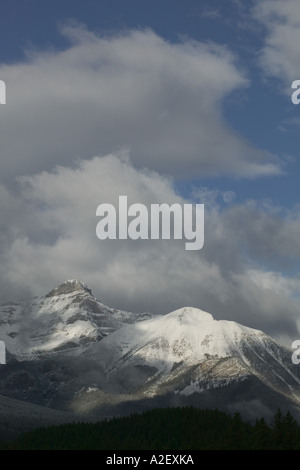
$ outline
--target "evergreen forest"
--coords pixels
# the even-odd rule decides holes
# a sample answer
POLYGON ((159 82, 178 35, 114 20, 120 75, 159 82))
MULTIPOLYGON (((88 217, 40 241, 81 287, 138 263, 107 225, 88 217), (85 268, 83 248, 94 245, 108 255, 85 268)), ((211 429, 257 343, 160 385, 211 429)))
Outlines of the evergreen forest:
POLYGON ((1 450, 149 450, 285 450, 300 450, 300 426, 289 412, 285 414, 278 410, 271 423, 267 423, 264 418, 258 419, 253 423, 245 422, 238 413, 231 415, 218 410, 198 409, 192 407, 156 409, 126 417, 119 417, 95 423, 84 423, 80 422, 36 429, 22 435, 13 441, 0 446, 1 450))

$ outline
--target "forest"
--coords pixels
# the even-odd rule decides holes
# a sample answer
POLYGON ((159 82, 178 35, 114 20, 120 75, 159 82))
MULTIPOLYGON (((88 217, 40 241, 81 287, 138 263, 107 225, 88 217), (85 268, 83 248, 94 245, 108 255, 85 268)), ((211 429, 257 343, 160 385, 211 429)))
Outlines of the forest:
POLYGON ((282 413, 279 408, 271 422, 267 423, 263 417, 252 423, 243 420, 238 412, 232 416, 219 410, 199 409, 191 407, 183 408, 173 408, 155 409, 139 414, 135 414, 125 417, 119 417, 95 423, 73 423, 36 429, 22 435, 10 442, 1 445, 0 450, 162 450, 300 450, 300 426, 290 413, 282 413))

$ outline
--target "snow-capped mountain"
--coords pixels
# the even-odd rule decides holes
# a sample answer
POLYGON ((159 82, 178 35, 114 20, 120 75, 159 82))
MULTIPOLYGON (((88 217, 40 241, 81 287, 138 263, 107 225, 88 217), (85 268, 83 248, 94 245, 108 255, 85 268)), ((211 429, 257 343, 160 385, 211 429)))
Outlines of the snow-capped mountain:
POLYGON ((249 328, 232 321, 215 320, 211 314, 195 308, 186 307, 165 315, 126 327, 114 332, 100 343, 95 343, 84 353, 98 358, 110 382, 121 376, 131 376, 131 381, 125 381, 127 385, 126 392, 135 391, 147 396, 154 396, 169 392, 187 396, 199 394, 214 388, 220 388, 254 378, 281 394, 300 404, 300 371, 292 364, 290 351, 279 344, 261 331, 249 328), (143 372, 134 374, 134 370, 143 372))
POLYGON ((0 339, 5 342, 8 352, 20 360, 31 359, 42 354, 52 354, 59 351, 85 346, 90 343, 101 339, 125 324, 149 318, 153 315, 145 314, 135 314, 107 307, 93 296, 91 290, 83 283, 74 278, 53 289, 45 296, 0 305, 0 339))
POLYGON ((28 301, 10 303, 0 307, 0 339, 5 341, 9 360, 6 365, 0 366, 0 394, 10 398, 81 415, 88 419, 125 414, 159 406, 177 406, 188 405, 217 408, 229 411, 239 411, 247 417, 272 416, 278 407, 292 410, 300 420, 300 368, 292 363, 290 350, 282 346, 261 331, 249 328, 232 321, 215 320, 211 314, 192 307, 185 307, 170 313, 157 316, 149 314, 135 314, 107 307, 94 297, 86 285, 76 280, 70 280, 55 288, 43 297, 37 297, 28 301))

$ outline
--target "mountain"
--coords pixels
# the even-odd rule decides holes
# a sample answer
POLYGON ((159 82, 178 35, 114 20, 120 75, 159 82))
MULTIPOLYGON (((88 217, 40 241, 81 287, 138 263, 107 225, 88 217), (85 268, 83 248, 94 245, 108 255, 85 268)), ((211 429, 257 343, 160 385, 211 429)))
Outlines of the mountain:
POLYGON ((262 332, 231 321, 217 320, 209 313, 197 308, 187 307, 163 315, 155 316, 148 313, 136 314, 107 307, 94 297, 86 285, 75 279, 59 285, 44 296, 21 302, 15 302, 0 306, 0 339, 6 341, 8 360, 6 365, 0 365, 0 396, 16 400, 21 408, 23 403, 63 412, 65 416, 76 416, 80 419, 89 420, 128 414, 158 407, 191 405, 201 408, 217 408, 232 413, 238 411, 248 419, 264 416, 268 419, 273 416, 277 409, 288 410, 300 421, 300 370, 291 360, 292 352, 262 332))
POLYGON ((50 291, 47 295, 0 305, 0 339, 5 342, 8 352, 19 360, 31 359, 38 356, 49 354, 79 347, 83 347, 93 342, 98 341, 127 323, 130 323, 153 317, 149 313, 135 314, 107 307, 93 296, 91 290, 83 283, 76 279, 72 279, 63 283, 50 291))
POLYGON ((277 408, 279 403, 292 405, 296 411, 300 403, 300 369, 292 363, 290 350, 282 346, 261 331, 249 328, 232 321, 215 320, 211 314, 195 308, 186 307, 163 316, 122 328, 106 338, 100 343, 95 343, 83 354, 87 357, 97 357, 105 373, 108 383, 122 383, 121 391, 125 394, 134 394, 138 399, 168 396, 169 402, 201 405, 201 401, 213 403, 214 399, 210 400, 208 395, 220 397, 213 405, 225 403, 232 408, 243 406, 243 402, 252 403, 251 408, 277 408))

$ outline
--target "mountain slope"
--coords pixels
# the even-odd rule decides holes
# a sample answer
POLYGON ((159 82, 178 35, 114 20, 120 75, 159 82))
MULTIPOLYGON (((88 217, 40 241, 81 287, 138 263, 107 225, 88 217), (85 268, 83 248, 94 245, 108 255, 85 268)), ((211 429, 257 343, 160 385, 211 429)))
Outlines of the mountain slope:
POLYGON ((82 415, 85 419, 126 414, 155 407, 192 405, 199 407, 216 407, 228 411, 239 411, 252 416, 273 415, 278 407, 295 412, 300 420, 300 370, 291 360, 291 351, 280 345, 261 331, 249 328, 232 321, 215 320, 212 315, 199 309, 186 307, 162 316, 140 315, 113 309, 104 305, 95 298, 88 287, 75 279, 62 284, 45 295, 26 302, 13 303, 0 307, 0 338, 6 342, 9 362, 0 368, 0 393, 11 398, 82 415))
POLYGON ((65 282, 52 290, 45 296, 0 305, 0 339, 5 341, 7 351, 19 360, 32 359, 39 356, 79 347, 84 347, 90 343, 100 340, 126 323, 138 321, 153 316, 149 314, 135 314, 110 308, 103 304, 93 296, 91 290, 83 283, 74 279, 65 282))
POLYGON ((146 397, 152 397, 170 393, 186 397, 254 379, 270 389, 296 404, 300 404, 300 374, 298 368, 292 364, 290 351, 277 343, 261 331, 249 328, 232 321, 217 321, 208 313, 198 309, 187 307, 163 316, 130 326, 126 326, 110 335, 100 343, 95 343, 85 352, 85 356, 97 358, 105 371, 108 382, 122 382, 124 392, 146 397))

